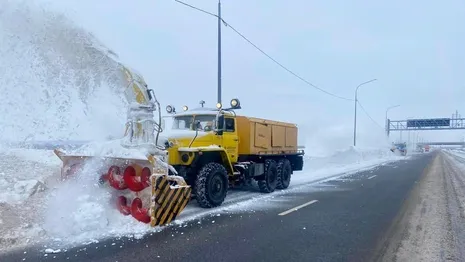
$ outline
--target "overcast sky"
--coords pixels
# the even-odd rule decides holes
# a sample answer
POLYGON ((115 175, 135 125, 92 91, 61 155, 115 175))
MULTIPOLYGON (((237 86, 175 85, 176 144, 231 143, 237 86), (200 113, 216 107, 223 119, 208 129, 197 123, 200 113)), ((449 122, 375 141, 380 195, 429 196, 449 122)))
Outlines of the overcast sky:
MULTIPOLYGON (((372 117, 383 127, 386 108, 398 104, 402 105, 389 112, 390 119, 449 117, 457 110, 465 117, 465 26, 465 2, 458 0, 428 1, 413 0, 407 1, 394 0, 386 2, 365 0, 329 1, 295 0, 291 1, 249 0, 222 0, 222 11, 224 19, 270 55, 293 71, 317 86, 340 96, 353 98, 356 85, 374 78, 378 80, 359 88, 359 100, 372 117)), ((57 1, 56 5, 81 25, 91 31, 127 63, 142 72, 150 86, 155 89, 163 104, 173 103, 179 107, 185 104, 195 108, 201 98, 212 106, 216 103, 217 73, 217 19, 170 0, 99 1, 89 0, 57 1)), ((282 120, 289 120, 318 130, 335 129, 349 134, 345 139, 349 139, 353 121, 354 104, 327 95, 307 85, 272 62, 227 27, 223 27, 223 104, 233 97, 239 97, 244 108, 241 113, 282 120)), ((462 139, 464 131, 437 131, 423 134, 426 139, 441 140, 462 139)), ((359 109, 359 122, 361 135, 372 132, 384 132, 359 109)), ((217 0, 185 0, 191 4, 215 13, 217 8, 217 0)))

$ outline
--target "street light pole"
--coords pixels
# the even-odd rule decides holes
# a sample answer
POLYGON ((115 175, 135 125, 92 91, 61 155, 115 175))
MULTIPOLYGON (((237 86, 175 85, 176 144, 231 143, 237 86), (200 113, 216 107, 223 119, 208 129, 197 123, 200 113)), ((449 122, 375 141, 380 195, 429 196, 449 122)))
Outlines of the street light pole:
POLYGON ((388 112, 389 110, 400 106, 401 105, 393 105, 395 106, 391 106, 386 109, 385 119, 386 133, 389 138, 389 133, 388 118, 388 112))
POLYGON ((354 126, 353 143, 354 148, 356 145, 356 134, 357 116, 357 101, 358 103, 357 97, 357 93, 360 86, 364 85, 377 80, 378 79, 373 79, 371 80, 360 84, 356 87, 355 94, 355 104, 354 121, 354 126))
POLYGON ((222 91, 221 66, 221 21, 222 23, 221 14, 221 0, 218 0, 218 78, 217 103, 221 103, 222 99, 222 91))

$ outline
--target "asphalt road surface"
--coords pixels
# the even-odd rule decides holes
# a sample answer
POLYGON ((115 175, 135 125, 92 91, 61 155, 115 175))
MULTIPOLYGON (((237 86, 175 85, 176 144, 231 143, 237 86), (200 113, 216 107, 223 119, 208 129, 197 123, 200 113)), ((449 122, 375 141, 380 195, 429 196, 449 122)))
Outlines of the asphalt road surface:
POLYGON ((391 261, 399 250, 395 248, 405 237, 399 237, 399 230, 404 230, 399 224, 407 210, 416 185, 425 177, 435 160, 437 165, 443 164, 444 158, 436 159, 444 153, 430 153, 413 156, 407 160, 402 160, 321 184, 319 190, 303 190, 289 193, 280 197, 283 201, 278 205, 254 211, 209 217, 193 221, 183 225, 174 225, 139 240, 129 239, 114 239, 71 249, 55 254, 44 254, 42 249, 31 248, 0 256, 0 261, 129 261, 298 261, 373 261, 377 259, 391 261))
POLYGON ((465 261, 465 163, 465 159, 448 153, 442 153, 437 155, 430 164, 412 190, 409 197, 391 225, 383 240, 379 242, 379 250, 376 255, 379 261, 465 261))

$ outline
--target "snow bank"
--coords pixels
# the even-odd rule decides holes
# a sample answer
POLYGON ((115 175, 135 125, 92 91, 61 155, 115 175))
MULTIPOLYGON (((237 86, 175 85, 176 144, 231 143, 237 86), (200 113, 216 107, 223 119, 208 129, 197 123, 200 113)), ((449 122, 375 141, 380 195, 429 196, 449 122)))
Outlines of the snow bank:
POLYGON ((465 150, 464 148, 460 148, 458 149, 451 149, 447 151, 451 153, 453 154, 462 155, 463 155, 464 158, 465 156, 465 150))
POLYGON ((374 162, 374 163, 393 160, 400 159, 400 158, 391 152, 388 147, 384 148, 370 147, 362 147, 364 148, 350 146, 346 149, 342 150, 338 150, 331 155, 324 157, 310 156, 306 156, 306 164, 305 168, 316 170, 329 167, 333 168, 338 167, 352 165, 357 165, 363 163, 374 162))
POLYGON ((333 177, 339 174, 343 174, 363 171, 392 161, 409 159, 410 155, 404 156, 399 156, 391 152, 388 148, 366 147, 363 148, 350 146, 347 150, 340 150, 329 156, 325 157, 306 157, 304 167, 304 171, 298 174, 293 177, 293 183, 301 184, 310 183, 310 182, 333 177))
POLYGON ((23 202, 32 195, 44 189, 47 178, 55 174, 59 173, 59 168, 60 160, 51 151, 35 150, 13 149, 0 149, 0 159, 3 159, 0 163, 0 203, 19 204, 23 202))
POLYGON ((39 241, 45 232, 41 226, 42 222, 40 215, 43 209, 44 196, 47 190, 57 184, 57 179, 60 174, 60 169, 61 161, 54 155, 52 151, 48 151, 29 149, 12 149, 2 148, 0 151, 0 222, 0 251, 33 243, 35 239, 39 241))
POLYGON ((465 169, 465 149, 451 149, 449 150, 445 150, 445 151, 447 154, 452 156, 452 159, 455 159, 455 161, 460 167, 460 165, 464 167, 465 169))

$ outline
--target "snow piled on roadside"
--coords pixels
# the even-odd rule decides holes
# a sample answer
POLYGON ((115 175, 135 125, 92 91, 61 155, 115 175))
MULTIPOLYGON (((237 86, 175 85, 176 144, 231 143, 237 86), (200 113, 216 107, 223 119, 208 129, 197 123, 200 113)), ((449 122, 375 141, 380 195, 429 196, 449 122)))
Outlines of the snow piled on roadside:
POLYGON ((61 161, 54 155, 53 151, 49 151, 29 149, 8 149, 4 147, 0 149, 0 171, 0 237, 0 251, 31 244, 36 240, 41 239, 45 232, 42 227, 41 213, 43 209, 44 193, 58 183, 57 179, 60 175, 60 169, 61 161))
POLYGON ((464 158, 465 158, 465 149, 461 149, 462 148, 458 149, 453 149, 445 151, 447 152, 454 155, 464 158))
POLYGON ((0 173, 0 203, 19 204, 25 201, 33 194, 44 189, 44 185, 48 177, 60 171, 58 166, 61 162, 53 153, 53 151, 13 149, 0 149, 0 158, 2 159, 0 173))
POLYGON ((458 168, 460 168, 464 173, 465 171, 465 149, 452 149, 448 150, 445 150, 446 155, 448 155, 451 160, 454 161, 454 162, 458 168))
POLYGON ((307 157, 305 161, 304 171, 298 175, 293 176, 293 182, 298 184, 305 183, 332 177, 338 174, 344 174, 363 171, 393 161, 409 159, 412 155, 400 156, 394 154, 387 148, 368 147, 360 148, 350 146, 347 150, 337 150, 333 155, 326 157, 307 157))
POLYGON ((392 153, 389 148, 367 147, 362 147, 364 148, 350 146, 347 149, 335 151, 332 155, 324 157, 320 157, 316 156, 309 157, 305 156, 306 160, 307 160, 305 168, 309 168, 313 170, 318 169, 329 167, 333 168, 342 166, 353 165, 370 162, 376 163, 386 161, 400 159, 405 159, 405 157, 400 157, 392 153))

